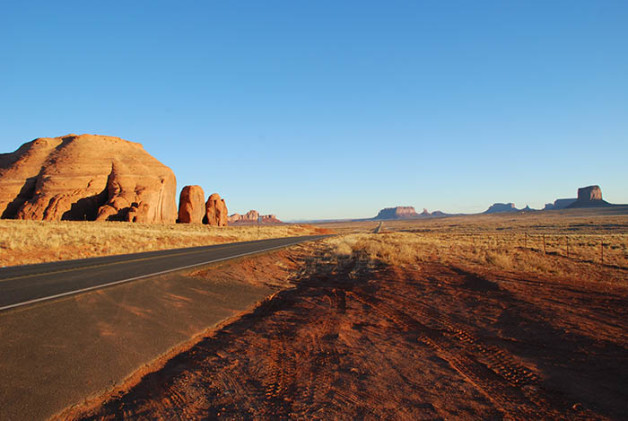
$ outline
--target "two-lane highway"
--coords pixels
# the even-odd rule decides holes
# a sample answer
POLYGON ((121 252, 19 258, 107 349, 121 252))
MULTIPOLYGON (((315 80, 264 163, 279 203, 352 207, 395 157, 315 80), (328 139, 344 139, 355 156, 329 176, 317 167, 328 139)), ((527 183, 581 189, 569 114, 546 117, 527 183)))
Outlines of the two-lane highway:
POLYGON ((2 268, 0 270, 0 311, 127 282, 148 277, 271 250, 285 247, 303 242, 316 240, 326 237, 325 235, 313 236, 290 237, 180 249, 168 250, 86 259, 2 268))

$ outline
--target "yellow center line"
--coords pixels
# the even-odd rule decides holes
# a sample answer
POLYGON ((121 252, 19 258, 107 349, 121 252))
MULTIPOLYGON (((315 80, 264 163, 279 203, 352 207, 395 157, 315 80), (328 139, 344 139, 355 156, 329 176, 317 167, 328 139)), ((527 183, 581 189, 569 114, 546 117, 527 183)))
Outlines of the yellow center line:
MULTIPOLYGON (((84 266, 76 268, 71 268, 62 270, 17 276, 9 278, 0 279, 0 283, 8 281, 28 278, 35 277, 52 275, 82 270, 85 269, 91 269, 127 263, 138 262, 158 259, 163 258, 205 253, 211 250, 200 250, 198 251, 192 251, 148 257, 129 260, 112 262, 98 265, 84 266)), ((240 244, 233 244, 227 245, 221 248, 222 250, 240 246, 240 244)))

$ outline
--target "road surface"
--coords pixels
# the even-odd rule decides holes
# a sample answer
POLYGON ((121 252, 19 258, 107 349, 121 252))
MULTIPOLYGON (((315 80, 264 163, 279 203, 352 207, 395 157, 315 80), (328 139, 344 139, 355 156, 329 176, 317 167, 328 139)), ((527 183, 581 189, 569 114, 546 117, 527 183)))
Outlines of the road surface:
POLYGON ((113 285, 161 274, 261 252, 284 247, 302 242, 320 239, 327 236, 309 236, 281 238, 169 250, 67 261, 4 268, 0 268, 0 311, 113 285))

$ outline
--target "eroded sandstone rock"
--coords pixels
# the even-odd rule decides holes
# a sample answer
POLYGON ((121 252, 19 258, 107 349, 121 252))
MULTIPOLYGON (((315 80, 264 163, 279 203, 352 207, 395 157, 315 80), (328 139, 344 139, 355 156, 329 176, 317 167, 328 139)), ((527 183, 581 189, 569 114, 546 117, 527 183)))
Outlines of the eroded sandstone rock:
POLYGON ((114 137, 93 135, 71 135, 54 138, 39 138, 25 144, 13 153, 0 155, 0 214, 2 218, 10 218, 40 220, 115 220, 153 223, 175 222, 177 215, 175 196, 176 192, 176 180, 172 171, 145 151, 141 144, 114 137))
POLYGON ((206 215, 205 220, 207 224, 214 226, 227 226, 228 222, 228 211, 224 199, 222 199, 218 193, 214 193, 210 195, 206 203, 206 215))
POLYGON ((205 202, 205 196, 202 187, 195 185, 190 186, 185 186, 180 193, 178 220, 181 223, 194 223, 201 224, 206 213, 205 202))

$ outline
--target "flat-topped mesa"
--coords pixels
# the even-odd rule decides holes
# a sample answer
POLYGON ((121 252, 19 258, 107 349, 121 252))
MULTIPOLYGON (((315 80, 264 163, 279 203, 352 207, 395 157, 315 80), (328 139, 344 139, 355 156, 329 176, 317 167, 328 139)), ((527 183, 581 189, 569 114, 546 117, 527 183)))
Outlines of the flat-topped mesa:
POLYGON ((51 138, 39 138, 25 144, 13 153, 0 154, 0 217, 10 219, 53 220, 111 220, 156 223, 174 223, 177 217, 176 200, 176 179, 172 170, 147 153, 140 144, 109 136, 71 134, 66 136, 51 138))
POLYGON ((218 193, 214 193, 210 195, 206 203, 206 215, 204 219, 204 222, 212 226, 227 226, 228 222, 228 211, 224 199, 222 199, 218 193))
POLYGON ((189 223, 202 224, 204 218, 206 213, 205 202, 205 195, 201 186, 195 185, 185 186, 180 193, 179 205, 178 222, 181 223, 189 223))
POLYGON ((515 207, 514 203, 495 203, 489 207, 484 213, 488 214, 492 213, 511 212, 518 212, 519 210, 515 207))
POLYGON ((265 224, 279 224, 283 223, 273 214, 264 215, 260 215, 258 211, 254 210, 250 210, 250 211, 243 215, 237 213, 230 215, 228 220, 230 225, 240 225, 265 224))
POLYGON ((378 214, 374 219, 408 219, 415 218, 419 217, 419 215, 412 206, 399 206, 397 207, 385 208, 381 210, 378 214))
POLYGON ((552 203, 545 204, 545 206, 543 210, 558 210, 567 208, 570 205, 574 203, 577 199, 575 198, 565 198, 561 199, 557 199, 552 203))

